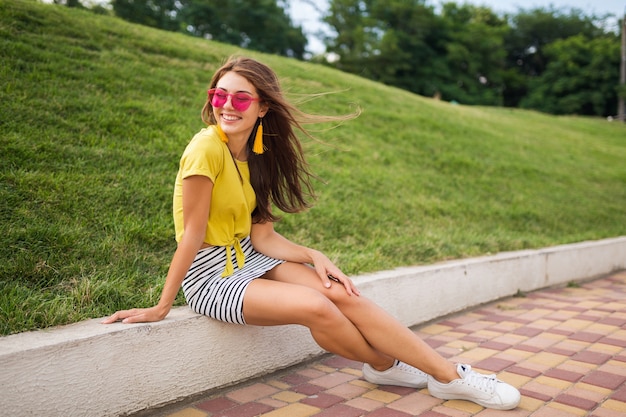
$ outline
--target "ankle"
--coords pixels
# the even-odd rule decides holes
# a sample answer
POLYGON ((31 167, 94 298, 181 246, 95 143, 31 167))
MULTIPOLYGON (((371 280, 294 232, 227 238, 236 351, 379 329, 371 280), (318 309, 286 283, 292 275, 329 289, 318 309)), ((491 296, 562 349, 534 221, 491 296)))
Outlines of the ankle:
POLYGON ((392 358, 390 362, 383 362, 374 364, 370 363, 369 365, 375 370, 381 372, 385 371, 389 369, 394 366, 395 362, 392 358))
POLYGON ((436 372, 431 375, 435 380, 443 384, 447 384, 455 380, 460 378, 455 366, 451 364, 451 366, 443 370, 436 372))

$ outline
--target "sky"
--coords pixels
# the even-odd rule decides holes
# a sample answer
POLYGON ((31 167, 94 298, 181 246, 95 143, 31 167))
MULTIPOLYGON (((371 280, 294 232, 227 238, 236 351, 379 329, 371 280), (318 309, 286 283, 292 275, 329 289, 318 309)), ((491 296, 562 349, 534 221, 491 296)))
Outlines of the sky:
MULTIPOLYGON (((578 8, 588 15, 594 14, 599 15, 610 13, 620 17, 624 15, 626 8, 626 0, 531 0, 455 0, 457 4, 465 3, 488 6, 496 12, 516 12, 518 8, 531 9, 537 7, 545 7, 550 4, 558 8, 578 8)), ((308 3, 317 4, 319 9, 326 10, 327 6, 327 0, 289 0, 291 20, 297 25, 301 25, 305 34, 308 38, 308 44, 307 49, 315 54, 324 52, 324 44, 313 35, 324 27, 320 22, 320 13, 308 3)), ((431 0, 428 4, 437 5, 443 1, 431 0)))

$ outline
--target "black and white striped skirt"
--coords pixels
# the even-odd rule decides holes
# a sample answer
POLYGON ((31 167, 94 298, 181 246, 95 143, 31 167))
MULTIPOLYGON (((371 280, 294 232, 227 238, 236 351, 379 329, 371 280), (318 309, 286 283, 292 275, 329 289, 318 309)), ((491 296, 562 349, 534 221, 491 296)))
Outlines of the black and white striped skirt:
POLYGON ((231 251, 234 270, 232 275, 225 277, 221 276, 226 266, 226 247, 218 246, 201 249, 196 256, 182 283, 183 292, 191 309, 197 313, 222 321, 239 324, 246 324, 243 315, 243 299, 248 284, 253 280, 260 277, 285 261, 272 258, 255 251, 252 246, 250 238, 246 237, 240 241, 245 258, 244 268, 239 269, 235 257, 235 250, 231 251))

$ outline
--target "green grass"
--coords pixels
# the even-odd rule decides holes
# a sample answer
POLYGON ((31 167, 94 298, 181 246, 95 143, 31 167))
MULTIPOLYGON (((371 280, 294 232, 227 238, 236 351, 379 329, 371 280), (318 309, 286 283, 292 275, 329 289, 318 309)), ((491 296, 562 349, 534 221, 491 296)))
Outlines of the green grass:
POLYGON ((332 130, 322 125, 316 135, 324 144, 305 140, 310 164, 326 183, 315 183, 319 198, 314 208, 300 215, 286 215, 276 228, 289 238, 324 251, 350 275, 449 259, 626 235, 626 127, 599 119, 551 116, 520 110, 453 105, 428 99, 316 65, 243 51, 213 42, 155 30, 82 11, 28 1, 0 0, 0 303, 0 334, 7 334, 108 315, 117 309, 156 303, 174 247, 171 196, 180 154, 194 133, 203 126, 199 115, 213 71, 228 55, 239 52, 259 58, 276 69, 288 94, 297 100, 302 93, 337 92, 302 104, 308 112, 343 114, 360 105, 363 115, 332 130))

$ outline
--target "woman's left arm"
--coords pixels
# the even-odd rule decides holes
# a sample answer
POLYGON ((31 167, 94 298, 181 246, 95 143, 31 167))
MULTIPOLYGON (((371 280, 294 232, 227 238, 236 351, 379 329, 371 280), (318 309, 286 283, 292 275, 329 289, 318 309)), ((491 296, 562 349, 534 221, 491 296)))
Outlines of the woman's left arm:
POLYGON ((331 286, 331 279, 339 282, 345 287, 348 294, 360 295, 360 293, 349 278, 325 255, 320 251, 300 245, 296 244, 284 237, 274 230, 272 222, 253 224, 250 237, 253 246, 255 250, 266 255, 274 258, 297 263, 310 264, 314 266, 317 273, 326 288, 331 286))

